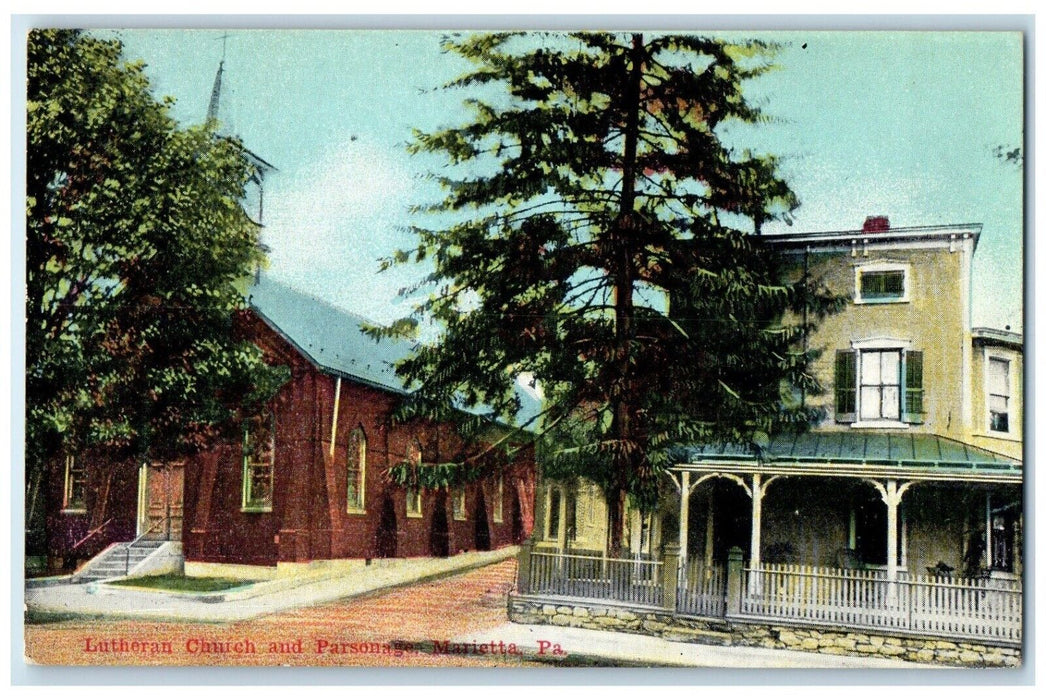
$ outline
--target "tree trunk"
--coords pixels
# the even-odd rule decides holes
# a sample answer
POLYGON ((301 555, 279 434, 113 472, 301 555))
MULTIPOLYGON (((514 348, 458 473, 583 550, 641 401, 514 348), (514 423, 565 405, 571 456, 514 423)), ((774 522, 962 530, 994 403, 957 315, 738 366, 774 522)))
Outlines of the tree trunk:
POLYGON ((614 456, 614 482, 607 495, 608 513, 608 549, 613 557, 621 553, 627 486, 636 462, 635 455, 629 444, 633 438, 636 408, 633 402, 634 392, 631 363, 631 346, 634 336, 634 313, 633 292, 636 279, 635 256, 637 225, 635 218, 635 204, 641 82, 643 66, 643 39, 641 34, 633 34, 632 39, 631 65, 625 105, 626 117, 622 163, 621 208, 614 230, 610 232, 615 259, 613 268, 616 348, 616 375, 610 389, 610 397, 613 414, 610 438, 616 441, 614 456))
POLYGON ((627 492, 625 488, 619 487, 606 494, 607 516, 607 552, 610 557, 621 557, 623 550, 623 537, 627 498, 627 492))

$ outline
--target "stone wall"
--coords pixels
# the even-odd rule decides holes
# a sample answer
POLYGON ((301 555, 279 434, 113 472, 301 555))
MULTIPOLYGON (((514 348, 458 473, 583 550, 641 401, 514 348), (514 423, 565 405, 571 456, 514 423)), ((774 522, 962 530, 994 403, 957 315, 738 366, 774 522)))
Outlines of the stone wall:
POLYGON ((650 635, 670 640, 725 646, 743 646, 806 651, 814 653, 895 658, 917 662, 970 667, 1016 667, 1021 665, 1021 648, 984 643, 953 641, 932 638, 861 632, 839 628, 798 626, 729 620, 674 617, 666 612, 647 608, 567 602, 556 603, 530 596, 514 594, 509 597, 508 609, 510 621, 524 624, 545 624, 650 635))

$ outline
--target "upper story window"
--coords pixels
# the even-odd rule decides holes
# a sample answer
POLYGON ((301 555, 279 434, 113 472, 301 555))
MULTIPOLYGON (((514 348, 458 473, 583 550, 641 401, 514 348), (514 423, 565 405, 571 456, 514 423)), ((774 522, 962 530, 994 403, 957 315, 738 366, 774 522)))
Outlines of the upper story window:
POLYGON ((885 350, 862 352, 860 359, 861 372, 860 381, 859 415, 862 420, 899 420, 901 409, 900 401, 901 391, 901 358, 902 354, 900 350, 885 350))
POLYGON ((919 351, 887 346, 883 347, 866 347, 836 352, 835 365, 835 413, 837 422, 871 427, 895 424, 922 424, 924 415, 923 372, 923 353, 919 351))
MULTIPOLYGON (((422 493, 420 488, 408 487, 406 495, 406 515, 409 517, 422 517, 422 493)), ((420 466, 422 462, 422 449, 420 441, 414 437, 408 447, 407 462, 416 467, 420 466)))
POLYGON ((86 487, 87 483, 85 466, 70 454, 65 461, 65 467, 63 501, 63 512, 72 513, 86 513, 86 487))
POLYGON ((365 508, 366 443, 366 434, 361 426, 350 433, 349 439, 346 470, 347 474, 347 512, 364 512, 365 508))
POLYGON ((908 265, 901 263, 892 263, 880 262, 860 266, 856 268, 855 275, 856 276, 854 302, 860 304, 902 302, 909 301, 909 270, 908 265))
POLYGON ((264 512, 271 511, 273 503, 273 482, 275 458, 275 414, 269 410, 244 422, 243 442, 242 447, 243 465, 242 507, 243 511, 264 512))
POLYGON ((1011 392, 1010 371, 1011 363, 1006 359, 995 357, 988 357, 988 426, 990 431, 1006 433, 1010 432, 1011 392))

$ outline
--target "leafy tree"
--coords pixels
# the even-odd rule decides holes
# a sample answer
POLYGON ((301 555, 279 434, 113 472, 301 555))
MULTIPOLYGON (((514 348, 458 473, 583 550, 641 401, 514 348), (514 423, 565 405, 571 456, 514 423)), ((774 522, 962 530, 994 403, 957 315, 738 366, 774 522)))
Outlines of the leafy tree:
POLYGON ((385 333, 407 333, 423 318, 433 319, 442 332, 438 342, 423 346, 398 368, 426 397, 405 411, 430 411, 457 401, 488 404, 498 415, 509 416, 518 408, 512 378, 530 373, 544 392, 543 433, 545 474, 555 477, 583 476, 598 483, 607 495, 612 549, 620 547, 626 493, 642 508, 652 508, 674 445, 697 442, 762 442, 759 434, 807 425, 818 412, 795 397, 816 394, 821 388, 806 368, 815 353, 803 346, 811 321, 838 302, 805 276, 786 284, 778 263, 754 236, 766 220, 788 217, 798 200, 778 174, 776 158, 731 147, 725 133, 730 124, 758 124, 766 117, 742 95, 742 83, 769 70, 774 47, 759 41, 733 42, 693 36, 494 34, 446 40, 443 48, 473 61, 475 68, 446 87, 474 91, 465 103, 474 116, 466 125, 416 135, 413 151, 443 154, 449 162, 437 179, 447 193, 441 201, 415 209, 430 225, 416 225, 417 247, 396 253, 386 264, 431 260, 435 270, 406 295, 429 291, 412 316, 383 329, 385 333))
POLYGON ((179 128, 169 113, 170 100, 156 101, 140 64, 123 61, 120 42, 100 40, 73 30, 39 30, 30 33, 28 44, 27 147, 26 441, 28 514, 40 514, 35 499, 48 462, 60 451, 105 447, 114 460, 148 454, 158 460, 187 453, 207 443, 239 404, 264 398, 275 390, 284 374, 264 364, 259 350, 234 333, 234 315, 244 304, 236 285, 261 261, 257 226, 250 222, 238 203, 251 170, 241 145, 215 136, 209 128, 179 128))

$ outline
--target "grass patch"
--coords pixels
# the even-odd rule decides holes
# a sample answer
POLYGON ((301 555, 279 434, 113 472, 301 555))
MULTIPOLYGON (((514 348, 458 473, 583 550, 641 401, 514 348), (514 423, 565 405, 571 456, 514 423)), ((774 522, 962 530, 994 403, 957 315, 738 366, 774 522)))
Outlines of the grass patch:
POLYGON ((168 574, 137 577, 113 581, 111 585, 142 587, 160 590, 190 592, 210 592, 227 590, 255 583, 255 581, 218 577, 187 577, 182 575, 168 574))

